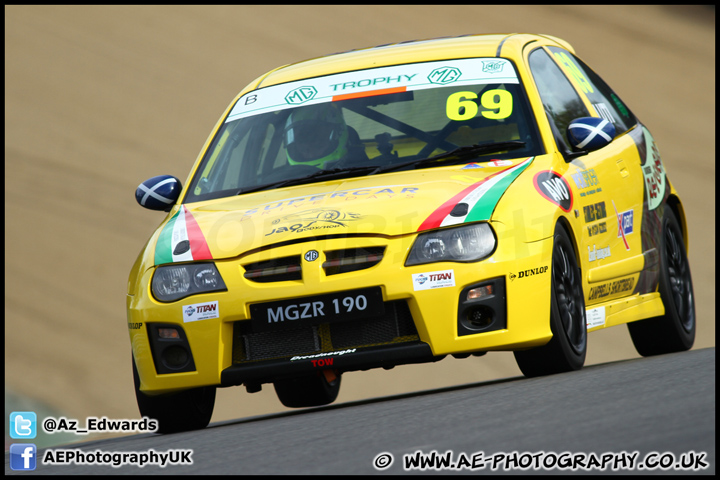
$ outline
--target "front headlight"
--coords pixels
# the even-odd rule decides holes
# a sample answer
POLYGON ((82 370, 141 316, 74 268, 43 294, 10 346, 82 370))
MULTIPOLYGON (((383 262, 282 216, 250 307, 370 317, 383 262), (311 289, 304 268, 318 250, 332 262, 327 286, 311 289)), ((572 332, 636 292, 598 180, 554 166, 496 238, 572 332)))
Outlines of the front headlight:
POLYGON ((495 236, 488 223, 478 223, 470 225, 454 228, 433 231, 419 234, 412 247, 405 266, 417 265, 444 261, 465 262, 477 261, 488 256, 494 251, 496 244, 495 236))
POLYGON ((152 292, 157 299, 163 302, 175 301, 194 294, 228 290, 214 263, 198 263, 194 264, 173 265, 161 266, 156 269, 152 282, 152 292))

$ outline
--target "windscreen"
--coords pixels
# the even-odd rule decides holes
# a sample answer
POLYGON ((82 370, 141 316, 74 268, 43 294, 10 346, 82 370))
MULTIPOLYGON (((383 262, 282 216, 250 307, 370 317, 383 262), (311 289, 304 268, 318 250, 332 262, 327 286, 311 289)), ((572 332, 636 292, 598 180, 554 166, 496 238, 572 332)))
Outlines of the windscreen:
POLYGON ((212 142, 193 178, 185 201, 190 202, 241 194, 264 188, 278 188, 300 179, 306 182, 326 180, 317 172, 346 170, 366 175, 376 172, 358 167, 384 167, 399 165, 405 168, 433 168, 435 164, 421 163, 414 167, 412 163, 463 147, 508 142, 524 142, 511 149, 486 149, 465 163, 543 154, 533 116, 530 111, 524 90, 511 61, 497 58, 473 58, 400 65, 341 73, 261 88, 239 98, 212 142))

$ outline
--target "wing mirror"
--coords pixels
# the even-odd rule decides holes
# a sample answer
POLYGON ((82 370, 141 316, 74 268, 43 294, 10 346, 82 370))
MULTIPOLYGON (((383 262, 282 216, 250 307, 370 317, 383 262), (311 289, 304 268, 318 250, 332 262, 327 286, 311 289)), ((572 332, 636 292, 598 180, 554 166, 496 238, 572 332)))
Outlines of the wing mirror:
POLYGON ((616 130, 613 123, 603 118, 593 117, 581 117, 573 120, 567 127, 567 138, 573 149, 587 153, 604 147, 612 141, 616 134, 616 130))
POLYGON ((145 208, 153 210, 169 211, 178 199, 182 190, 182 186, 180 180, 170 175, 159 175, 151 178, 141 183, 136 189, 135 196, 138 203, 145 208))

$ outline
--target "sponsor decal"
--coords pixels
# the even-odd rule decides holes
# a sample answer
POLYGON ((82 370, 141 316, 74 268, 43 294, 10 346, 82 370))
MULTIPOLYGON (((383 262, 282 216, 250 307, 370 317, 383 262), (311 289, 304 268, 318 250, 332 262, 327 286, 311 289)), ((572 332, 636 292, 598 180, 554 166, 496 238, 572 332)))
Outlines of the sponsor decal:
POLYGON ((483 66, 482 71, 488 73, 500 73, 505 65, 505 62, 497 61, 483 61, 483 66))
POLYGON ((605 310, 605 306, 586 310, 586 323, 587 329, 589 329, 600 326, 604 326, 606 317, 605 310))
POLYGON ((650 132, 643 127, 646 143, 648 147, 646 153, 646 158, 642 168, 645 181, 648 206, 648 210, 652 210, 658 207, 662 202, 665 195, 666 187, 666 174, 660 156, 659 151, 650 132))
POLYGON ((570 212, 573 204, 573 196, 569 185, 564 178, 553 171, 543 171, 537 173, 534 178, 534 184, 537 191, 545 198, 558 206, 565 212, 570 212))
POLYGON ((588 236, 592 237, 593 236, 608 232, 607 231, 607 229, 606 222, 604 221, 587 227, 588 236))
POLYGON ((324 357, 335 356, 341 356, 347 354, 356 353, 356 348, 332 352, 321 353, 310 355, 294 356, 289 360, 292 361, 306 360, 310 359, 310 360, 324 357))
POLYGON ((609 246, 599 249, 598 250, 594 244, 592 250, 588 245, 588 256, 590 262, 597 260, 601 260, 607 257, 611 256, 610 248, 609 246))
POLYGON ((536 268, 521 271, 520 270, 516 276, 513 272, 509 275, 511 282, 516 278, 520 279, 521 278, 526 278, 534 275, 546 273, 549 267, 547 266, 544 266, 536 268))
POLYGON ((622 237, 625 248, 629 251, 630 249, 626 236, 628 233, 632 233, 633 229, 633 209, 619 214, 613 200, 613 205, 618 223, 618 237, 622 237))
POLYGON ((219 312, 218 301, 208 302, 182 306, 182 310, 183 320, 185 323, 190 322, 210 319, 219 318, 219 312))
POLYGON ((507 59, 495 59, 488 61, 479 61, 474 58, 447 61, 425 62, 390 66, 328 75, 263 88, 249 92, 240 98, 228 116, 226 122, 270 111, 276 111, 308 105, 381 94, 409 91, 453 85, 480 85, 492 83, 519 83, 517 75, 507 59))
POLYGON ((297 233, 322 229, 328 229, 347 226, 347 223, 364 218, 359 214, 330 209, 313 209, 291 214, 272 221, 272 224, 277 225, 281 223, 293 223, 288 226, 278 226, 273 228, 271 232, 264 236, 269 236, 281 233, 290 232, 297 233))
POLYGON ((613 93, 610 94, 611 98, 616 108, 621 114, 623 117, 627 118, 629 117, 629 113, 627 109, 620 99, 613 93))
POLYGON ((517 165, 511 166, 469 186, 451 198, 431 214, 419 227, 418 231, 476 221, 489 219, 498 201, 510 185, 531 163, 534 157, 530 157, 517 165), (451 215, 457 205, 462 203, 467 204, 467 213, 463 215, 451 215))
POLYGON ((333 366, 334 362, 334 358, 330 357, 332 358, 311 359, 310 361, 314 367, 326 367, 333 366))
POLYGON ((141 329, 143 325, 143 323, 141 322, 128 322, 128 328, 131 330, 141 329))
POLYGON ((445 84, 452 83, 458 80, 461 76, 461 72, 458 68, 452 67, 441 67, 432 71, 426 78, 432 83, 441 84, 445 84))
POLYGON ((563 66, 567 73, 571 75, 578 84, 585 94, 594 92, 593 85, 586 77, 583 72, 571 58, 563 51, 554 51, 553 57, 563 66))
MULTIPOLYGON (((338 92, 348 90, 365 89, 369 87, 374 88, 381 86, 391 85, 403 83, 410 83, 417 74, 416 73, 411 75, 382 76, 371 78, 362 78, 358 80, 347 81, 330 85, 333 92, 338 92)), ((401 87, 400 91, 406 91, 406 87, 401 87)), ((338 96, 334 96, 332 100, 339 100, 338 96)), ((372 93, 378 90, 371 90, 372 93)), ((392 89, 382 89, 383 91, 392 89)), ((356 94, 348 94, 352 96, 356 94)))
POLYGON ((285 101, 289 104, 301 104, 313 99, 317 94, 317 90, 312 86, 301 86, 289 92, 285 97, 285 101))
MULTIPOLYGON (((606 218, 607 217, 605 201, 604 201, 582 207, 583 209, 585 222, 589 223, 606 218)), ((588 236, 593 236, 607 232, 607 226, 605 221, 596 224, 587 226, 588 236)))
POLYGON ((272 215, 288 211, 297 211, 312 205, 316 205, 325 200, 330 199, 342 199, 346 201, 351 201, 359 199, 366 199, 388 200, 396 198, 413 198, 414 194, 418 192, 419 187, 410 187, 402 185, 387 185, 373 188, 359 189, 354 189, 321 193, 308 196, 294 197, 262 204, 241 213, 241 221, 250 216, 261 215, 272 215))
POLYGON ((618 236, 619 238, 622 234, 627 235, 633 233, 634 229, 633 228, 634 220, 633 209, 623 212, 618 215, 618 223, 619 221, 618 230, 618 236))
POLYGON ((184 204, 180 209, 165 225, 158 238, 155 251, 155 265, 184 261, 213 259, 203 234, 194 218, 184 204))
POLYGON ((588 223, 605 218, 607 217, 606 211, 605 202, 600 202, 595 204, 589 205, 583 207, 585 222, 588 223))
POLYGON ((440 288, 451 287, 455 286, 454 270, 449 270, 415 274, 412 275, 413 287, 415 291, 426 290, 440 288))
MULTIPOLYGON (((661 251, 662 229, 662 210, 657 208, 669 195, 669 188, 665 188, 664 193, 651 199, 647 182, 642 178, 643 201, 642 208, 636 207, 637 215, 639 241, 635 240, 641 247, 642 252, 661 251)), ((643 294, 657 291, 660 276, 659 270, 655 265, 656 261, 646 258, 645 266, 636 282, 634 293, 643 294)), ((648 166, 652 155, 648 150, 653 146, 648 144, 652 139, 644 126, 640 124, 640 128, 631 129, 628 133, 629 137, 635 142, 641 165, 641 170, 648 166)))
POLYGON ((609 109, 605 103, 597 103, 593 105, 600 116, 607 121, 612 124, 616 123, 618 121, 614 117, 611 110, 609 109))
POLYGON ((630 278, 621 280, 605 283, 590 289, 588 300, 594 300, 612 295, 629 291, 633 289, 635 282, 634 278, 630 278))
POLYGON ((486 165, 496 167, 509 166, 513 165, 513 161, 511 160, 492 160, 486 163, 488 164, 486 165))
POLYGON ((477 163, 471 163, 466 165, 461 168, 462 170, 467 169, 475 169, 486 168, 482 165, 477 163))
POLYGON ((578 171, 572 174, 571 177, 578 188, 580 197, 601 192, 603 190, 598 186, 599 182, 594 170, 595 169, 578 169, 578 171))

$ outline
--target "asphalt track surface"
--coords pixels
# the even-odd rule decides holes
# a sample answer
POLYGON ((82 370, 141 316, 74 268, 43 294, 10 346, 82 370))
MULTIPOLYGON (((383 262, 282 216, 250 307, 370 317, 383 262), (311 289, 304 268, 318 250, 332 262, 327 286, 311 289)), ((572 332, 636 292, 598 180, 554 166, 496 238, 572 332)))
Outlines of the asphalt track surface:
MULTIPOLYGON (((76 457, 101 454, 110 461, 119 452, 167 451, 174 449, 186 451, 193 464, 165 466, 55 465, 39 464, 33 473, 40 474, 268 474, 277 475, 396 474, 421 472, 406 465, 405 455, 450 454, 452 468, 427 469, 439 473, 524 473, 713 474, 715 470, 715 348, 711 348, 650 358, 634 359, 587 367, 581 371, 534 379, 519 377, 443 388, 217 423, 201 431, 167 435, 143 434, 73 445, 76 457), (685 461, 697 468, 685 470, 673 467, 685 461), (565 460, 578 458, 574 471, 565 460), (386 469, 378 469, 373 465, 388 466, 389 454, 393 460, 386 469), (598 459, 598 465, 592 464, 591 455, 598 459), (461 463, 463 454, 469 463, 461 463)), ((58 459, 59 447, 38 451, 38 458, 58 459)), ((29 474, 9 470, 7 453, 5 473, 29 474)))
MULTIPOLYGON (((565 39, 616 90, 653 133, 670 177, 682 197, 689 224, 690 261, 693 274, 698 322, 695 350, 715 347, 715 8, 696 6, 328 6, 5 6, 5 331, 6 451, 8 410, 26 408, 82 420, 90 416, 137 420, 125 311, 126 278, 137 254, 164 216, 137 206, 133 192, 141 181, 159 174, 171 174, 184 179, 215 122, 239 90, 256 77, 280 65, 340 51, 402 41, 472 33, 525 32, 552 34, 565 39)), ((447 359, 434 364, 346 374, 338 403, 518 377, 519 371, 510 351, 465 360, 447 359)), ((252 395, 239 388, 219 390, 213 423, 286 412, 270 387, 252 395)), ((586 365, 591 366, 639 358, 624 326, 591 333, 586 365)), ((653 401, 644 406, 654 416, 653 401)), ((543 433, 551 441, 553 429, 543 433)))

